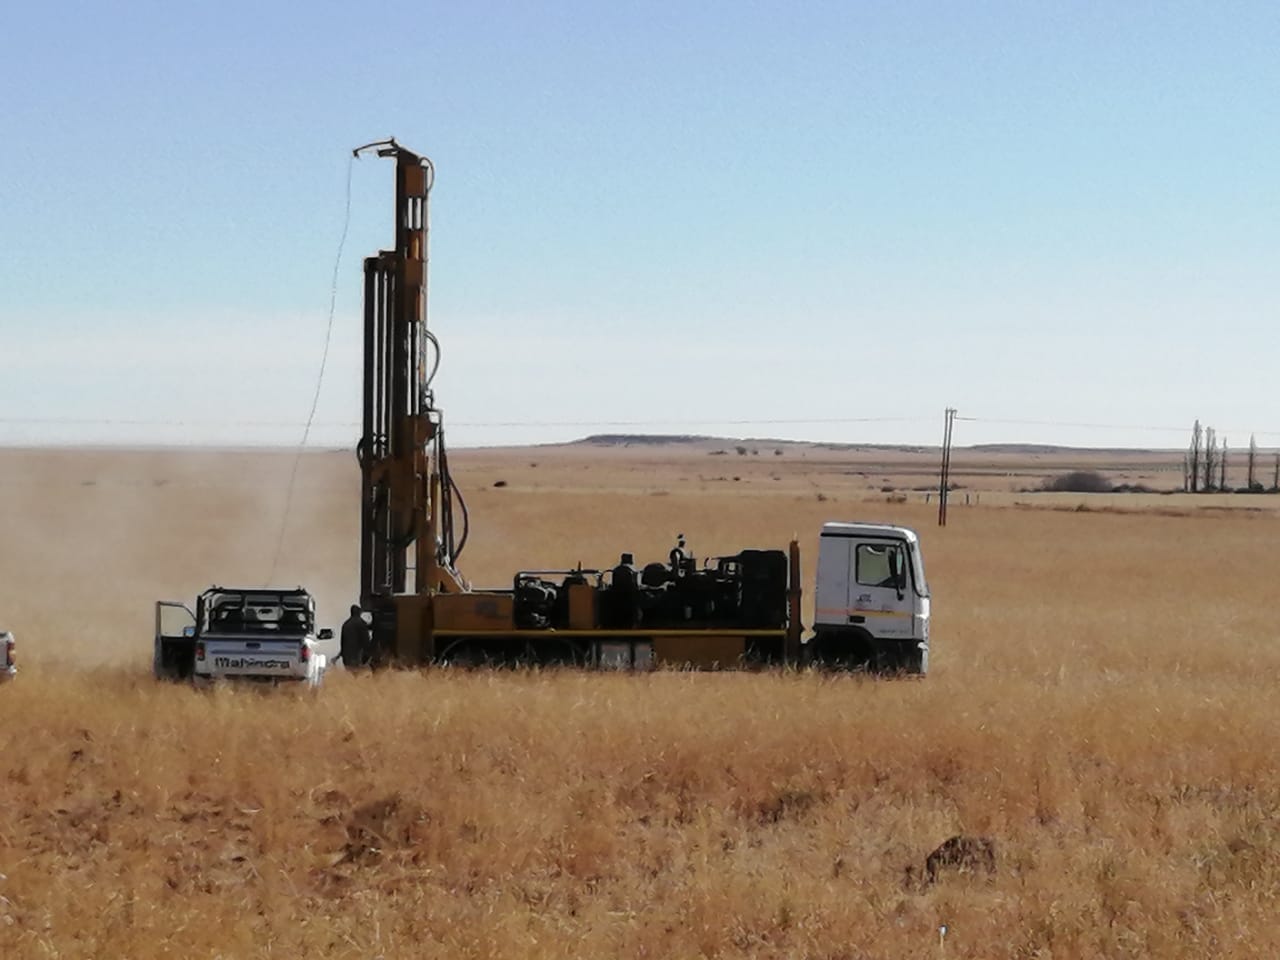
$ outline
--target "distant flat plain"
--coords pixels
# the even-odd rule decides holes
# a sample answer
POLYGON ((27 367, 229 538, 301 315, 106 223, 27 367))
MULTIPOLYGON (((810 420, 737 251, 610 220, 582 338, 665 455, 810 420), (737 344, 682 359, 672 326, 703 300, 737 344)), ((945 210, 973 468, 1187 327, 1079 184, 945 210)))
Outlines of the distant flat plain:
MULTIPOLYGON (((507 584, 516 570, 664 557, 678 532, 703 556, 801 540, 808 602, 820 523, 829 519, 904 522, 921 531, 935 606, 933 673, 920 683, 792 675, 391 672, 354 678, 338 673, 317 698, 234 690, 203 694, 149 680, 153 600, 190 598, 208 584, 304 583, 320 597, 324 621, 336 625, 356 591, 359 477, 351 452, 303 453, 282 542, 280 536, 293 453, 261 450, 0 450, 0 622, 19 636, 22 675, 0 692, 0 956, 167 957, 262 956, 1260 957, 1280 955, 1280 772, 1276 768, 1280 496, 1182 495, 1181 452, 956 449, 949 526, 936 527, 936 451, 703 440, 454 451, 451 459, 472 515, 462 570, 477 585, 507 584), (926 888, 908 875, 939 842, 958 832, 993 837, 999 850, 995 877, 948 876, 926 888), (1081 468, 1167 494, 1031 493, 1047 478, 1081 468)), ((1258 467, 1269 486, 1271 454, 1258 467)))

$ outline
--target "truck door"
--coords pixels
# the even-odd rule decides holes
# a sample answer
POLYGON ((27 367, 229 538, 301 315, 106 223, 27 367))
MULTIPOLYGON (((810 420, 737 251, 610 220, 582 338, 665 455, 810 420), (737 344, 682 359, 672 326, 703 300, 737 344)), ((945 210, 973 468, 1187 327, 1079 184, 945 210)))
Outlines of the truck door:
POLYGON ((851 605, 852 559, 852 549, 855 541, 847 537, 825 535, 820 538, 815 597, 815 625, 843 626, 849 623, 849 609, 851 605))
POLYGON ((155 609, 155 633, 153 653, 153 673, 157 679, 167 679, 182 680, 190 678, 194 670, 196 637, 195 637, 196 616, 185 604, 173 601, 157 601, 155 609))
POLYGON ((852 542, 851 573, 847 580, 849 592, 848 609, 850 621, 861 624, 875 637, 910 637, 912 633, 912 582, 909 567, 910 560, 906 543, 896 540, 860 539, 852 542))

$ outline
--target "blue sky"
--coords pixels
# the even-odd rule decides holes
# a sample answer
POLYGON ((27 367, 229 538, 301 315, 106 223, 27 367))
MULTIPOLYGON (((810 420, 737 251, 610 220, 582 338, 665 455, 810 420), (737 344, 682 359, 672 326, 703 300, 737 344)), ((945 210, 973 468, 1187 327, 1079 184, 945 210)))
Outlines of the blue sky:
MULTIPOLYGON (((1180 428, 1198 417, 1239 441, 1280 445, 1273 385, 1280 356, 1280 176, 1280 6, 1260 3, 836 3, 311 5, 10 3, 0 15, 0 442, 296 443, 319 369, 352 146, 387 135, 433 157, 431 321, 446 350, 437 389, 458 443, 547 441, 607 430, 772 435, 831 440, 937 442, 945 405, 984 420, 957 427, 957 440, 1182 446, 1180 428), (992 422, 1017 420, 1118 425, 1112 429, 992 422)), ((333 345, 319 403, 315 444, 350 444, 359 415, 360 259, 390 241, 390 163, 366 158, 351 166, 351 218, 340 265, 333 345)))

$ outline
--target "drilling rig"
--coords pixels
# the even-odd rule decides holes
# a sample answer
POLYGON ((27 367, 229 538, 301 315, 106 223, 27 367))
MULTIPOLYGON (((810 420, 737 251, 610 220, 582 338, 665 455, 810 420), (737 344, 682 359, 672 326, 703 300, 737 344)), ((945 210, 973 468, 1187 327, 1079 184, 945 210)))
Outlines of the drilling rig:
MULTIPOLYGON (((364 260, 363 423, 357 452, 361 473, 360 605, 371 617, 375 661, 404 666, 424 664, 566 665, 639 670, 665 664, 708 669, 796 664, 818 655, 831 665, 879 667, 921 673, 927 668, 928 596, 916 536, 906 528, 836 524, 830 546, 844 563, 823 560, 836 578, 840 621, 802 648, 800 550, 795 540, 785 549, 750 549, 704 562, 673 557, 670 563, 637 564, 628 552, 607 569, 517 571, 510 588, 473 590, 456 566, 469 537, 466 504, 449 470, 444 419, 431 388, 441 355, 427 315, 429 200, 435 173, 430 160, 389 139, 355 149, 355 156, 371 151, 395 163, 395 246, 364 260), (891 615, 893 628, 911 623, 911 635, 876 637, 867 613, 891 615), (866 567, 887 610, 859 610, 854 602, 869 605, 875 599, 854 576, 866 567), (869 567, 852 551, 868 545, 869 567)), ((824 527, 822 557, 827 557, 828 532, 824 527)))
POLYGON ((364 260, 363 422, 357 455, 361 470, 360 606, 371 614, 375 649, 405 664, 433 659, 433 598, 441 594, 464 595, 468 589, 454 566, 467 537, 465 505, 449 472, 442 412, 435 406, 431 383, 439 362, 438 342, 427 327, 428 202, 435 175, 431 162, 389 139, 356 148, 354 157, 371 150, 395 160, 395 247, 364 260), (461 536, 456 536, 455 515, 462 518, 461 536))

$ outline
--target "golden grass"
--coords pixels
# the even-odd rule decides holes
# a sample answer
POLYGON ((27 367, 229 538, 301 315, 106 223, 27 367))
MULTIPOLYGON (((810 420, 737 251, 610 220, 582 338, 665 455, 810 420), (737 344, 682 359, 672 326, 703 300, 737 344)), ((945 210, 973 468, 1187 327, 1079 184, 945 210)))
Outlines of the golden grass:
MULTIPOLYGON (((922 504, 863 503, 855 487, 818 503, 795 472, 727 492, 704 488, 683 463, 585 469, 573 485, 519 459, 456 456, 477 525, 464 567, 480 583, 505 582, 517 566, 609 563, 620 549, 660 557, 680 529, 701 554, 800 537, 808 561, 822 519, 889 519, 921 530, 936 604, 934 674, 920 683, 795 675, 392 674, 334 678, 318 696, 155 686, 147 676, 151 599, 189 595, 212 580, 259 582, 274 539, 285 459, 261 455, 221 460, 158 454, 51 460, 9 453, 0 500, 13 546, 0 561, 5 623, 19 634, 24 673, 0 693, 0 956, 6 957, 1097 957, 1270 957, 1280 952, 1280 776, 1275 763, 1279 520, 1273 513, 1144 514, 979 508, 955 511, 942 531, 922 504), (1000 862, 994 879, 949 876, 927 888, 905 876, 944 838, 962 832, 995 837, 1000 862)), ((313 585, 336 617, 354 587, 353 467, 347 457, 309 460, 280 579, 313 585)))

